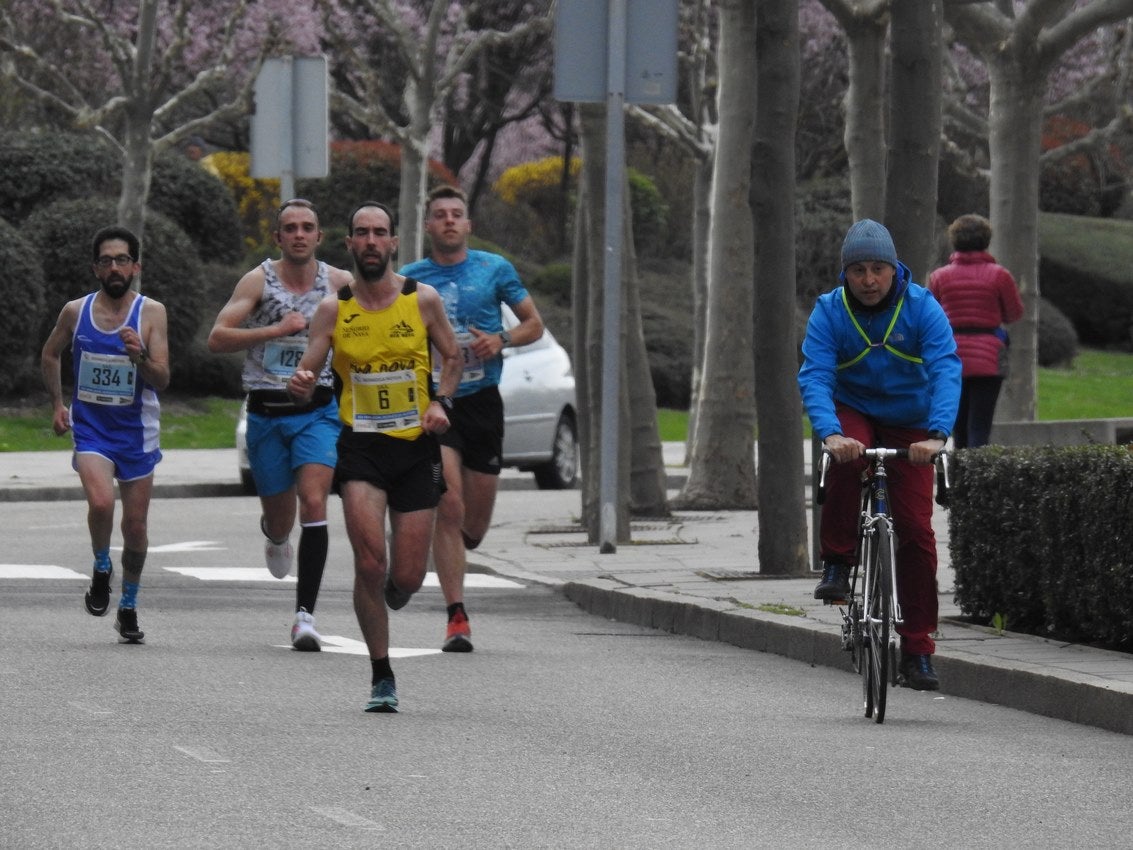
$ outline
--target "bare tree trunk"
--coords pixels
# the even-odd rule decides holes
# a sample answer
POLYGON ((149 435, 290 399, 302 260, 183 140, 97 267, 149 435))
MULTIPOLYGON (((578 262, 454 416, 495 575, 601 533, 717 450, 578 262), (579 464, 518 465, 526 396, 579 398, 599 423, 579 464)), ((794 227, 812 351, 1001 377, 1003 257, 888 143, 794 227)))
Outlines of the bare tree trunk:
POLYGON ((994 232, 991 250, 1016 279, 1025 308, 1023 319, 1012 325, 1009 372, 995 418, 1034 420, 1037 376, 1038 318, 1040 295, 1038 273, 1038 207, 1043 101, 1051 68, 1058 59, 1090 33, 1133 14, 1133 0, 1113 0, 1083 3, 1032 1, 1017 9, 1010 5, 959 4, 946 6, 946 17, 962 43, 977 52, 987 66, 990 81, 989 142, 991 171, 990 209, 994 232))
POLYGON ((943 0, 920 0, 914 3, 894 3, 892 15, 892 57, 890 79, 890 160, 886 184, 885 221, 894 239, 899 256, 912 271, 914 280, 925 283, 937 255, 936 239, 938 174, 942 116, 943 0))
POLYGON ((590 220, 591 188, 585 161, 579 175, 576 202, 572 274, 572 336, 574 356, 573 364, 578 412, 577 423, 579 444, 581 479, 580 508, 583 525, 588 529, 598 529, 599 478, 597 461, 599 424, 594 412, 597 408, 590 367, 592 360, 586 355, 590 331, 590 313, 589 308, 591 283, 596 279, 591 242, 594 229, 590 220))
POLYGON ((1035 73, 1035 69, 994 62, 989 67, 991 79, 991 100, 989 120, 990 159, 991 164, 990 209, 995 235, 994 249, 999 260, 1015 277, 1024 306, 1024 318, 1012 325, 1008 375, 997 409, 997 418, 1007 420, 1034 420, 1037 383, 1037 357, 1040 292, 1038 273, 1038 201, 1043 93, 1046 87, 1045 77, 1035 73))
POLYGON ((886 161, 885 100, 885 42, 889 19, 889 0, 822 0, 823 5, 833 14, 846 33, 849 55, 849 84, 846 95, 844 142, 849 164, 853 219, 871 218, 884 221, 886 161))
POLYGON ((754 237, 749 201, 751 144, 755 107, 749 93, 755 70, 754 40, 755 13, 753 4, 739 1, 721 6, 720 35, 719 135, 713 180, 705 359, 696 412, 696 427, 688 479, 675 505, 698 509, 751 509, 756 503, 754 452, 754 364, 751 356, 752 328, 754 237))
MULTIPOLYGON (((128 93, 123 144, 123 165, 122 186, 118 204, 118 223, 133 232, 139 239, 143 239, 147 205, 152 173, 153 147, 151 136, 154 109, 148 91, 151 80, 157 29, 157 0, 146 0, 140 4, 135 60, 131 69, 131 76, 123 81, 128 93)), ((134 287, 140 289, 140 280, 135 280, 134 287)))
POLYGON ((693 189, 693 250, 692 273, 693 319, 692 366, 689 419, 686 439, 685 464, 691 463, 691 449, 695 442, 698 401, 700 397, 704 357, 707 314, 709 254, 708 250, 712 222, 711 211, 711 189, 715 155, 696 158, 693 189))
POLYGON ((645 342, 641 311, 640 289, 632 231, 632 206, 627 184, 623 197, 623 220, 625 224, 624 257, 622 276, 624 296, 622 312, 626 381, 625 385, 628 404, 628 421, 626 425, 630 455, 630 481, 629 508, 631 515, 654 517, 668 516, 667 479, 657 419, 656 397, 645 342))
POLYGON ((798 18, 798 0, 764 0, 759 4, 755 41, 756 61, 756 118, 752 152, 750 200, 754 222, 755 264, 754 350, 759 472, 758 477, 758 561, 762 573, 807 575, 809 566, 805 497, 802 407, 796 380, 798 361, 796 325, 794 193, 795 141, 800 79, 798 18))

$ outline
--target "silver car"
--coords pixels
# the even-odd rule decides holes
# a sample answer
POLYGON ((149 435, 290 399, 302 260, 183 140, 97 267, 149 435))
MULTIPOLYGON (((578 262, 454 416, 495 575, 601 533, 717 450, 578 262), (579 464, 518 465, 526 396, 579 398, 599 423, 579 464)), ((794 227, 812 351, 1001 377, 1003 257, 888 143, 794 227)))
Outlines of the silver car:
MULTIPOLYGON (((505 413, 504 466, 532 472, 539 489, 567 489, 576 485, 578 477, 578 440, 575 383, 569 355, 548 329, 541 338, 532 343, 504 350, 504 363, 500 387, 505 413)), ((247 493, 255 493, 246 447, 246 402, 241 407, 236 428, 236 444, 240 479, 247 493)), ((504 306, 504 326, 511 329, 519 322, 512 312, 504 306)))

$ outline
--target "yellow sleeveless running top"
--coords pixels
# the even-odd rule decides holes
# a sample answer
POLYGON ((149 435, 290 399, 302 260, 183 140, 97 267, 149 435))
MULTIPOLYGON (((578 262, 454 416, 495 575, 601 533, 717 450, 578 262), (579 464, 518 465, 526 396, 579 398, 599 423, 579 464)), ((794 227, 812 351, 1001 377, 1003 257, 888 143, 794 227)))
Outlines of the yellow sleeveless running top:
POLYGON ((428 335, 419 309, 416 281, 407 279, 401 293, 389 307, 375 311, 365 309, 356 300, 349 285, 339 291, 338 313, 335 328, 332 367, 336 377, 340 419, 359 433, 379 433, 402 439, 416 439, 422 432, 422 418, 429 402, 430 352, 428 335))

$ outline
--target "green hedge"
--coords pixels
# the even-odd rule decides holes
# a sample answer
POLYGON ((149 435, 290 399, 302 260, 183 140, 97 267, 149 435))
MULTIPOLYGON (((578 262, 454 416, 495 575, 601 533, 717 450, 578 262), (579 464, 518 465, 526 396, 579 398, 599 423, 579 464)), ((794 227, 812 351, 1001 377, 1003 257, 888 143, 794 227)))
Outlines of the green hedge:
MULTIPOLYGON (((40 387, 39 356, 44 339, 40 332, 46 312, 43 272, 39 265, 37 252, 13 227, 0 217, 0 262, 6 272, 0 280, 0 288, 5 308, 0 314, 0 359, 3 363, 0 373, 0 396, 36 389, 40 387)), ((62 305, 54 305, 53 321, 62 305)))
MULTIPOLYGON (((116 202, 109 198, 95 198, 88 200, 63 200, 39 208, 26 219, 19 233, 33 249, 42 269, 46 307, 38 334, 42 344, 66 302, 97 289, 99 284, 91 266, 91 239, 99 229, 116 222, 116 202)), ((167 310, 169 343, 173 373, 176 379, 180 353, 187 350, 204 318, 205 290, 201 264, 190 240, 181 229, 166 217, 150 210, 142 238, 141 291, 163 303, 167 310)))
POLYGON ((1045 213, 1038 218, 1041 255, 1039 274, 1041 294, 1063 311, 1073 324, 1083 345, 1099 347, 1130 347, 1133 323, 1133 222, 1045 213))
POLYGON ((1008 630, 1079 642, 1096 642, 1120 648, 1133 648, 1133 464, 1133 453, 1125 446, 1011 448, 990 446, 958 452, 949 519, 952 565, 955 572, 956 600, 964 614, 986 623, 998 615, 1008 630))

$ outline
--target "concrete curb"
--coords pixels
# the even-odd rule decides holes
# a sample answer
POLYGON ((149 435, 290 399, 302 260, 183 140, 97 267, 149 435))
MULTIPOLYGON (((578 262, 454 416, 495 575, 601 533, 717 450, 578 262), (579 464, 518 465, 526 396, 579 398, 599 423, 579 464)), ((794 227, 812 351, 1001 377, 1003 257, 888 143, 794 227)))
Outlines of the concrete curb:
MULTIPOLYGON (((669 594, 635 588, 605 578, 564 582, 560 591, 583 610, 613 620, 779 655, 810 664, 850 670, 849 656, 841 647, 841 637, 828 625, 801 618, 736 607, 733 603, 686 599, 669 594)), ((964 651, 939 646, 934 661, 943 683, 941 694, 994 704, 1125 734, 1133 734, 1133 688, 1110 682, 1102 684, 1076 673, 1017 662, 1008 663, 992 658, 971 659, 964 651)))

